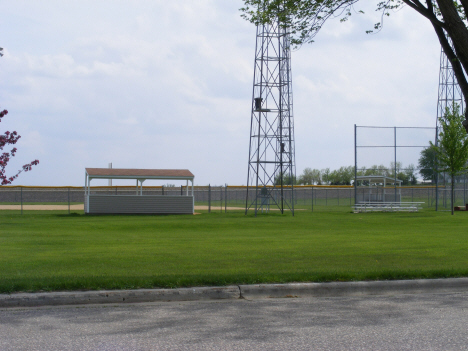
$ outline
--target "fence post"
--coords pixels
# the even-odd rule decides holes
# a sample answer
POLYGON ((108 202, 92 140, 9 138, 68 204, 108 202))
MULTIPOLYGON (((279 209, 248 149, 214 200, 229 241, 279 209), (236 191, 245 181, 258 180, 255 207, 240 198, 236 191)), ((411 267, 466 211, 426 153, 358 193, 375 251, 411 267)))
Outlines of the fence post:
POLYGON ((23 213, 23 189, 21 186, 20 202, 21 200, 21 216, 23 213))
POLYGON ((453 204, 454 208, 456 206, 457 192, 457 190, 459 194, 460 189, 457 189, 456 186, 456 181, 454 182, 453 197, 453 204))
POLYGON ((466 173, 464 174, 463 193, 463 205, 467 206, 466 205, 466 173))
POLYGON ((444 186, 444 190, 443 194, 444 192, 443 203, 445 209, 446 207, 446 193, 445 188, 444 186))
POLYGON ((183 196, 183 185, 181 185, 181 196, 183 196))
POLYGON ((228 196, 227 189, 227 184, 225 184, 225 213, 227 213, 227 194, 228 196))
POLYGON ((337 190, 338 196, 338 205, 339 207, 340 193, 340 189, 342 188, 338 188, 337 190))
POLYGON ((311 209, 313 213, 314 199, 314 189, 312 185, 311 190, 311 209))
POLYGON ((70 188, 68 188, 68 214, 70 214, 70 188))
POLYGON ((327 201, 328 203, 327 199, 328 201, 327 192, 328 189, 326 187, 325 191, 326 199, 326 207, 327 205, 327 201))
POLYGON ((211 210, 211 187, 209 183, 208 192, 208 211, 210 214, 211 210))
POLYGON ((162 185, 162 195, 164 195, 164 185, 162 185))

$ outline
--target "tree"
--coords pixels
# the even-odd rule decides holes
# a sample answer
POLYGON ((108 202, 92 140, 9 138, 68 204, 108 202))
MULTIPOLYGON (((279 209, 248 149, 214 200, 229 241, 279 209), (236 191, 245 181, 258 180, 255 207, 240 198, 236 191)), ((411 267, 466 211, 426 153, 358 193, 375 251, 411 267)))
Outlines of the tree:
POLYGON ((362 175, 368 176, 371 175, 390 176, 388 168, 383 165, 374 165, 367 169, 364 169, 362 173, 362 175))
MULTIPOLYGON (((18 176, 22 171, 26 172, 31 170, 33 165, 39 164, 39 160, 35 160, 28 164, 23 165, 21 169, 14 175, 9 177, 6 176, 6 167, 11 158, 15 156, 17 149, 16 147, 13 147, 10 152, 3 152, 0 156, 0 185, 6 185, 11 184, 18 176)), ((0 151, 2 151, 6 145, 12 145, 16 144, 21 137, 16 131, 11 132, 7 131, 2 135, 0 135, 0 151)), ((4 116, 8 114, 8 110, 4 110, 0 112, 0 123, 4 116)))
POLYGON ((302 175, 299 178, 298 183, 300 184, 307 185, 311 185, 318 184, 320 181, 321 174, 319 169, 304 168, 302 175))
MULTIPOLYGON (((294 174, 292 177, 288 175, 284 175, 283 180, 283 185, 296 185, 297 183, 296 177, 294 174)), ((281 185, 281 175, 280 173, 275 176, 274 184, 277 185, 281 185)))
POLYGON ((396 172, 396 178, 402 181, 401 185, 413 185, 417 183, 416 177, 414 173, 415 169, 415 165, 411 164, 405 169, 402 163, 400 162, 396 162, 396 166, 395 167, 395 162, 391 162, 390 164, 390 168, 387 173, 387 176, 393 178, 396 172))
POLYGON ((322 182, 326 185, 330 184, 329 183, 330 172, 330 168, 326 168, 321 170, 322 180, 322 182))
MULTIPOLYGON (((376 0, 376 10, 380 12, 382 20, 374 25, 374 30, 381 30, 383 22, 383 18, 390 15, 390 11, 400 9, 406 5, 428 20, 431 24, 446 55, 452 66, 466 103, 468 103, 468 81, 464 73, 468 71, 468 29, 467 24, 468 0, 376 0), (448 37, 453 42, 453 49, 450 43, 448 37)), ((351 15, 358 0, 244 0, 245 5, 241 10, 244 18, 256 24, 271 23, 278 19, 283 26, 289 28, 291 35, 291 43, 296 47, 305 43, 311 43, 326 21, 330 18, 340 16, 342 21, 346 21, 351 15)), ((468 134, 468 105, 465 109, 465 118, 462 122, 468 134)), ((362 11, 354 11, 358 13, 365 13, 362 11)))
POLYGON ((333 185, 349 185, 351 184, 351 180, 354 179, 354 168, 353 166, 349 166, 345 167, 343 166, 336 170, 332 171, 330 174, 330 184, 333 185))
POLYGON ((436 179, 436 171, 435 173, 436 165, 436 151, 433 143, 429 140, 429 146, 421 151, 421 155, 418 162, 419 172, 423 178, 423 180, 430 180, 433 184, 436 179))
POLYGON ((451 200, 452 216, 454 213, 454 191, 455 177, 467 169, 468 155, 468 136, 463 130, 460 124, 463 118, 459 111, 459 107, 455 103, 451 109, 447 108, 444 116, 439 118, 439 122, 441 127, 441 131, 439 134, 439 145, 434 147, 437 158, 436 160, 439 172, 447 172, 451 179, 451 200))
POLYGON ((410 169, 406 169, 398 172, 396 176, 397 178, 398 179, 402 181, 401 185, 412 185, 416 184, 416 179, 414 175, 414 171, 410 169))
POLYGON ((390 167, 387 171, 387 176, 392 177, 394 177, 396 172, 398 179, 398 174, 400 174, 402 173, 403 165, 401 162, 396 162, 396 165, 394 161, 390 162, 390 167))
POLYGON ((413 163, 407 166, 407 167, 404 171, 405 176, 407 180, 407 184, 410 185, 416 185, 417 183, 417 179, 415 173, 416 168, 413 163))

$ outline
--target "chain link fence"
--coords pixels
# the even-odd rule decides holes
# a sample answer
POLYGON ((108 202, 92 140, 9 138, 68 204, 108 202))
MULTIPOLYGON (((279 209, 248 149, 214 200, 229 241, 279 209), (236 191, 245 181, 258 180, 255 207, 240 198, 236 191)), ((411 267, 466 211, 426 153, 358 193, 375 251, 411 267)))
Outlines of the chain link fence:
MULTIPOLYGON (((84 200, 84 187, 37 187, 15 186, 0 186, 0 210, 35 211, 43 211, 47 210, 71 212, 82 211, 84 200)), ((354 205, 354 188, 350 186, 335 187, 331 186, 299 186, 294 188, 294 205, 295 209, 310 210, 320 209, 329 210, 338 207, 350 207, 354 205)), ((244 210, 246 205, 246 194, 247 188, 243 186, 209 186, 194 186, 194 193, 196 210, 203 210, 224 212, 230 210, 244 210)), ((436 199, 436 188, 432 186, 414 186, 410 187, 401 187, 402 202, 424 202, 423 208, 435 209, 436 199)), ((136 195, 136 187, 126 186, 91 187, 91 194, 112 195, 136 195)), ((143 195, 170 195, 174 196, 186 194, 186 186, 176 187, 160 187, 143 187, 143 195)), ((439 186, 438 194, 439 198, 438 210, 450 210, 450 187, 439 186)), ((468 199, 468 190, 464 184, 457 184, 454 194, 455 206, 465 206, 468 199)), ((254 191, 253 187, 249 191, 249 199, 254 199, 254 191)), ((270 204, 270 208, 274 208, 274 204, 270 204)))

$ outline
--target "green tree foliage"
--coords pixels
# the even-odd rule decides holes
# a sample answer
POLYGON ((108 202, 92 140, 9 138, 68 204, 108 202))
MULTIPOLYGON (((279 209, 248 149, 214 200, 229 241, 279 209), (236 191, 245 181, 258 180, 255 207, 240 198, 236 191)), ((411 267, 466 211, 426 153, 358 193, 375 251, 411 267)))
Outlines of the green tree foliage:
POLYGON ((441 128, 439 135, 439 145, 434 147, 437 156, 436 160, 439 172, 445 172, 449 174, 451 179, 451 201, 452 215, 454 210, 454 191, 455 177, 467 169, 468 155, 468 136, 460 125, 463 120, 463 116, 459 113, 460 109, 456 104, 451 109, 447 108, 444 116, 439 118, 439 121, 441 128))
POLYGON ((411 164, 404 169, 403 170, 401 166, 397 168, 397 179, 402 180, 402 185, 413 185, 417 184, 417 179, 415 173, 415 165, 411 164))
POLYGON ((393 178, 396 172, 396 178, 402 181, 402 185, 413 185, 417 183, 417 180, 415 174, 415 167, 412 163, 405 168, 404 168, 402 163, 400 162, 396 162, 396 167, 394 162, 390 162, 390 167, 387 171, 387 176, 393 178))
POLYGON ((408 185, 416 185, 417 183, 417 178, 415 173, 416 171, 416 167, 412 164, 411 164, 406 168, 405 173, 406 174, 408 181, 408 185))
POLYGON ((321 181, 321 174, 320 170, 316 169, 306 168, 303 171, 302 175, 299 177, 298 182, 299 184, 308 185, 312 185, 319 184, 321 181))
POLYGON ((369 168, 364 168, 359 171, 358 172, 358 176, 360 175, 364 176, 375 175, 387 176, 391 176, 389 169, 389 168, 381 164, 382 165, 373 165, 369 168))
POLYGON ((354 180, 354 168, 353 166, 343 167, 343 166, 338 169, 331 172, 330 175, 330 184, 333 185, 351 185, 351 180, 354 180))
POLYGON ((321 170, 321 182, 326 185, 328 185, 330 181, 330 168, 326 168, 321 170))
POLYGON ((425 181, 429 180, 433 183, 435 183, 436 175, 435 168, 436 170, 436 151, 433 143, 429 141, 429 146, 421 151, 421 155, 418 162, 419 172, 425 181))
MULTIPOLYGON (((383 18, 390 16, 392 10, 397 10, 404 7, 410 8, 427 19, 432 26, 445 53, 451 63, 456 77, 466 102, 468 102, 468 81, 464 73, 468 71, 468 29, 467 24, 468 0, 375 0, 376 8, 382 15, 382 20, 374 25, 374 30, 381 30, 383 23, 383 18), (449 41, 453 41, 453 49, 449 41)), ((241 10, 244 18, 256 24, 271 23, 279 19, 284 26, 289 28, 292 44, 296 46, 312 42, 326 21, 331 18, 340 17, 342 21, 346 21, 353 13, 365 13, 356 7, 360 0, 244 0, 245 5, 241 10)), ((466 108, 464 126, 468 133, 468 108, 466 108)))
MULTIPOLYGON (((283 178, 283 185, 296 185, 297 183, 296 176, 293 175, 291 178, 289 175, 285 175, 283 178)), ((281 185, 281 174, 277 174, 275 177, 274 184, 277 185, 281 185)))
MULTIPOLYGON (((417 184, 417 178, 415 172, 416 168, 412 163, 405 168, 401 162, 397 162, 395 168, 395 163, 391 162, 389 167, 382 165, 374 165, 369 168, 364 168, 358 171, 358 176, 364 176, 377 175, 384 176, 392 178, 396 175, 394 172, 396 167, 396 173, 397 179, 402 180, 402 185, 413 185, 417 184)), ((354 173, 353 175, 352 180, 354 177, 354 173)))
MULTIPOLYGON (((354 181, 355 171, 355 166, 343 166, 338 169, 330 171, 330 167, 320 171, 316 169, 306 168, 300 177, 298 183, 304 185, 310 185, 321 184, 320 177, 325 185, 350 185, 354 181)), ((401 162, 397 162, 396 165, 397 179, 402 180, 402 185, 417 185, 416 168, 412 163, 405 168, 404 168, 401 162)), ((369 168, 362 168, 357 173, 358 176, 368 176, 375 175, 384 176, 392 178, 395 176, 394 171, 394 164, 392 161, 389 167, 382 165, 373 165, 369 168)))

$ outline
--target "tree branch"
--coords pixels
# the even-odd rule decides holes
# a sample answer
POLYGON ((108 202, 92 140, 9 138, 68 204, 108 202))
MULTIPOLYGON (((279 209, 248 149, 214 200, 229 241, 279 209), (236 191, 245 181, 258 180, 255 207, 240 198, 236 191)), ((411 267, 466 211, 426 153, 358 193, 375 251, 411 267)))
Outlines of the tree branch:
POLYGON ((460 0, 461 3, 465 14, 465 17, 468 17, 468 0, 460 0))
MULTIPOLYGON (((417 0, 402 0, 404 3, 416 11, 423 16, 430 20, 433 25, 437 25, 440 27, 445 28, 445 23, 439 20, 436 16, 433 10, 432 3, 430 8, 430 10, 428 5, 427 9, 422 3, 417 0)), ((426 1, 430 1, 432 0, 428 0, 426 1)))

